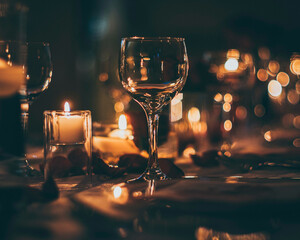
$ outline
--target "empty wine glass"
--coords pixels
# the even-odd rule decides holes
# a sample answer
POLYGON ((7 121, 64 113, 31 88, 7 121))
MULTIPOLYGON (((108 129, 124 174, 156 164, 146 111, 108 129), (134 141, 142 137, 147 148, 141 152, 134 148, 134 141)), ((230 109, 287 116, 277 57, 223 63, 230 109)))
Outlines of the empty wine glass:
POLYGON ((133 180, 143 180, 150 181, 167 179, 167 177, 161 170, 158 162, 157 147, 157 139, 159 116, 164 106, 166 106, 177 93, 181 91, 186 81, 188 73, 188 58, 184 38, 160 37, 155 38, 135 37, 123 38, 121 42, 120 64, 119 69, 120 79, 123 86, 131 95, 134 99, 144 110, 147 118, 149 135, 149 156, 148 165, 145 171, 141 176, 133 180))
MULTIPOLYGON (((24 83, 19 91, 21 99, 21 118, 24 135, 25 142, 26 144, 26 139, 28 127, 28 123, 29 109, 30 105, 35 101, 38 96, 47 89, 52 77, 52 63, 51 58, 50 47, 48 43, 40 42, 31 42, 26 44, 26 59, 24 67, 25 71, 25 79, 24 83)), ((28 163, 25 153, 25 167, 22 171, 27 175, 32 175, 34 172, 28 163)))

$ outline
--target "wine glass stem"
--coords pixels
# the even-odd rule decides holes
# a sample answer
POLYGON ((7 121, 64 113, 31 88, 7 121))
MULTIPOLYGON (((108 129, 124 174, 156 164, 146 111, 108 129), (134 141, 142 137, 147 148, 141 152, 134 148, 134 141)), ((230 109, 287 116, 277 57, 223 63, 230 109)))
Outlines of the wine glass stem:
POLYGON ((159 119, 159 115, 154 113, 149 113, 151 114, 147 114, 149 137, 149 154, 148 169, 152 169, 154 170, 158 168, 159 168, 158 160, 157 145, 157 138, 159 119))
POLYGON ((21 103, 21 121, 23 132, 24 148, 24 156, 26 161, 27 161, 26 156, 27 139, 28 135, 28 127, 29 109, 29 103, 21 103))

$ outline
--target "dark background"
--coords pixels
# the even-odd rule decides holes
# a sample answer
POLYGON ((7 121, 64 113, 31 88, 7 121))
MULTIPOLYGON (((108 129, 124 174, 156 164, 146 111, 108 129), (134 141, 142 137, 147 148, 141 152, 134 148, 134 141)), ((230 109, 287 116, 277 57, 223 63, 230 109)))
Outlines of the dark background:
POLYGON ((185 37, 190 63, 190 72, 184 91, 205 91, 203 84, 205 76, 197 68, 197 64, 201 55, 204 51, 234 48, 256 54, 259 47, 266 46, 271 50, 271 57, 275 58, 279 56, 288 59, 293 52, 299 51, 300 43, 299 34, 300 30, 299 17, 299 1, 275 1, 271 0, 259 1, 220 1, 212 0, 208 1, 176 0, 147 1, 135 0, 83 0, 51 1, 29 0, 24 2, 28 6, 27 25, 27 40, 32 41, 45 41, 50 42, 53 62, 53 78, 48 90, 39 97, 32 105, 30 109, 29 130, 31 136, 37 135, 40 140, 42 129, 42 114, 45 109, 62 109, 65 100, 70 100, 72 109, 91 109, 94 121, 115 121, 115 114, 113 108, 114 101, 110 89, 121 88, 117 78, 117 70, 118 56, 121 37, 130 36, 174 36, 185 37), (98 81, 101 73, 107 73, 108 80, 104 82, 98 81))

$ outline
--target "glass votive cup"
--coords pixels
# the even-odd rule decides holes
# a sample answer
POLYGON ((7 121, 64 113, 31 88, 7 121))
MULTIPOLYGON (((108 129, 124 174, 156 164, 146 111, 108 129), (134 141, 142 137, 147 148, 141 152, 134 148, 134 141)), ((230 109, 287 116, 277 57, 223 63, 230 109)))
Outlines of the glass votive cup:
POLYGON ((73 111, 69 112, 61 111, 44 111, 44 175, 45 179, 51 177, 55 178, 66 177, 76 175, 91 175, 92 133, 91 116, 91 112, 87 110, 80 111, 73 111))

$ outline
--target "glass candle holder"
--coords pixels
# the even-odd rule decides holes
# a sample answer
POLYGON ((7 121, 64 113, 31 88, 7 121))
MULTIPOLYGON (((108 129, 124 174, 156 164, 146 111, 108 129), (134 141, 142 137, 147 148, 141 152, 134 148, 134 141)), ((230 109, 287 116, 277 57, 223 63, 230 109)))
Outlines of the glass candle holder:
POLYGON ((82 111, 73 111, 69 112, 63 111, 44 111, 44 174, 46 180, 50 176, 55 177, 65 177, 75 175, 91 175, 91 143, 92 137, 91 112, 84 110, 82 111))

